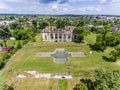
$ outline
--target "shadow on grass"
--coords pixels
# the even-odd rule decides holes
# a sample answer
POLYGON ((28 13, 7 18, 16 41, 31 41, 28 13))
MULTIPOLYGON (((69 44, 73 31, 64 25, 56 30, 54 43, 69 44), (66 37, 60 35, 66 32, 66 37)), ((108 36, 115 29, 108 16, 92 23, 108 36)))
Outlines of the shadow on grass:
POLYGON ((104 56, 102 56, 103 59, 108 62, 115 62, 117 60, 114 60, 108 57, 104 56))
POLYGON ((12 86, 8 86, 8 89, 6 90, 15 90, 12 86))
POLYGON ((76 86, 72 89, 74 90, 93 90, 93 82, 89 79, 85 79, 84 78, 80 79, 80 81, 81 83, 74 85, 76 86))
POLYGON ((99 51, 101 50, 97 50, 95 46, 96 45, 88 44, 88 46, 89 46, 91 50, 95 51, 99 51))
POLYGON ((78 42, 80 41, 74 41, 74 43, 79 44, 84 43, 84 41, 78 42))
POLYGON ((88 90, 92 90, 93 86, 93 81, 92 83, 91 79, 80 79, 81 82, 87 85, 88 90))
POLYGON ((99 52, 103 52, 105 51, 99 48, 94 45, 90 44, 87 45, 89 46, 91 50, 99 52))

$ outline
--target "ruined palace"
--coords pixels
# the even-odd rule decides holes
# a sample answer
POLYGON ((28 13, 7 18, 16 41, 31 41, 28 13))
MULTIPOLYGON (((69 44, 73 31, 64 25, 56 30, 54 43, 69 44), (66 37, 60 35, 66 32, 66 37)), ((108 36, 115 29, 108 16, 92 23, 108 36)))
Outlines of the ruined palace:
POLYGON ((46 28, 42 30, 42 41, 46 41, 55 42, 68 42, 75 41, 76 37, 75 39, 76 35, 74 35, 73 31, 75 27, 73 26, 65 26, 65 28, 63 29, 58 29, 54 26, 47 26, 46 28))

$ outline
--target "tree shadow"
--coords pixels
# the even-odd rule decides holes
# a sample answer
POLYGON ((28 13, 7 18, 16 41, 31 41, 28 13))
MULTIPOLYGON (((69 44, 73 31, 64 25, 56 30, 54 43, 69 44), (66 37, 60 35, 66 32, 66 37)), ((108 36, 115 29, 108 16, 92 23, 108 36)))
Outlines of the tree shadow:
POLYGON ((89 46, 91 50, 95 51, 99 51, 101 50, 97 50, 95 46, 96 45, 88 44, 88 46, 89 46))
POLYGON ((83 41, 74 41, 74 43, 78 44, 85 43, 83 41))
POLYGON ((103 59, 108 62, 116 62, 110 58, 111 57, 102 56, 103 59))
POLYGON ((8 90, 13 90, 15 89, 11 86, 8 86, 8 90))
POLYGON ((90 44, 87 45, 89 46, 91 50, 99 52, 104 52, 104 50, 99 49, 97 46, 90 44))
POLYGON ((89 46, 91 50, 96 50, 94 45, 90 44, 87 45, 89 46))
POLYGON ((80 79, 81 82, 87 85, 88 89, 89 90, 93 90, 93 84, 92 80, 88 79, 82 79, 84 78, 80 79))

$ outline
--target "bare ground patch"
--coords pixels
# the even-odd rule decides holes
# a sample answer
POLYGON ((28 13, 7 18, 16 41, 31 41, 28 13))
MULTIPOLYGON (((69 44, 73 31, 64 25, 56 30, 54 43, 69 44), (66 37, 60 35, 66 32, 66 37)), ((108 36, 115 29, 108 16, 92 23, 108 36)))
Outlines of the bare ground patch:
POLYGON ((115 64, 120 66, 120 61, 116 61, 118 62, 115 62, 115 64))
POLYGON ((36 54, 36 57, 51 57, 52 52, 40 52, 36 54))

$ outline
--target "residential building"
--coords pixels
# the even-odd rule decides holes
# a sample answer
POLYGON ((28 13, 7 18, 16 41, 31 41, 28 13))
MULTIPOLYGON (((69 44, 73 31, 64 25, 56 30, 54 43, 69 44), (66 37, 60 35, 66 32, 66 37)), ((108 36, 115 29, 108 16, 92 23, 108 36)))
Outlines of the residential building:
POLYGON ((111 32, 118 31, 120 31, 120 27, 119 26, 115 26, 111 28, 111 32))

